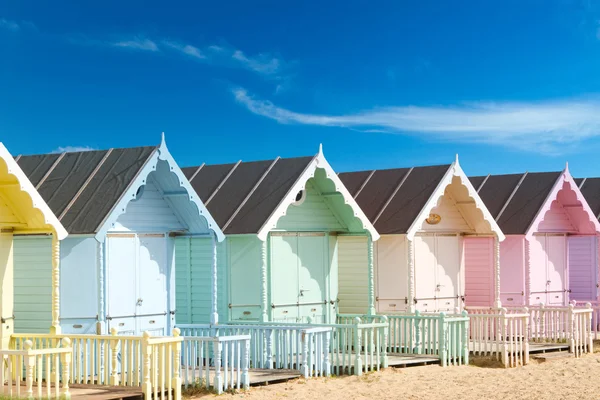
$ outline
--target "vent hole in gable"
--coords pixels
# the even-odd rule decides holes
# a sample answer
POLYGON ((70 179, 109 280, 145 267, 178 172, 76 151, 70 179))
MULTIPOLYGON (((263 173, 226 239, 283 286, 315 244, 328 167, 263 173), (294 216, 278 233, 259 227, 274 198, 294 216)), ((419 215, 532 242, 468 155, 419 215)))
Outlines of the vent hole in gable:
POLYGON ((306 190, 301 190, 296 194, 295 201, 291 204, 295 206, 300 206, 305 201, 306 197, 306 190))

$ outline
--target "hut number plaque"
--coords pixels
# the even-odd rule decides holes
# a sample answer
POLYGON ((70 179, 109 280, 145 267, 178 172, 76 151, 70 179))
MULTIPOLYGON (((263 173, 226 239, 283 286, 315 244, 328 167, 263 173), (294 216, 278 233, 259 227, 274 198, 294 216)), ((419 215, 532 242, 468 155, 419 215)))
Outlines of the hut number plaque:
POLYGON ((441 216, 437 214, 431 213, 427 219, 426 220, 427 223, 431 225, 434 225, 438 224, 441 220, 441 216))

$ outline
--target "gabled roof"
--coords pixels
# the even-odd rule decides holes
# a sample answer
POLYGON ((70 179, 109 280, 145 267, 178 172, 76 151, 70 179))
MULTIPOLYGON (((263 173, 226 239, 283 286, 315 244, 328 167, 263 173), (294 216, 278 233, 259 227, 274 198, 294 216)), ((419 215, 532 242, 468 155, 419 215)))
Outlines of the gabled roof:
POLYGON ((125 210, 128 202, 136 198, 137 189, 144 184, 149 173, 155 171, 159 160, 164 160, 169 164, 170 170, 175 175, 180 187, 186 189, 190 201, 196 205, 207 221, 208 226, 222 239, 222 234, 168 151, 164 139, 159 146, 140 147, 78 152, 21 156, 16 157, 17 162, 70 234, 96 234, 98 240, 102 241, 104 236, 111 225, 125 210))
POLYGON ((504 236, 501 231, 487 210, 460 166, 457 159, 453 164, 431 166, 339 173, 340 179, 350 190, 352 194, 380 234, 407 234, 411 239, 422 223, 444 194, 445 189, 452 181, 453 177, 460 178, 474 204, 482 213, 491 230, 503 241, 504 236))
POLYGON ((593 178, 580 178, 574 179, 579 188, 589 205, 591 210, 597 218, 600 218, 600 178, 597 177, 593 178))
MULTIPOLYGON (((579 201, 577 206, 592 217, 591 221, 599 229, 600 227, 594 217, 588 204, 579 190, 567 167, 564 171, 498 175, 490 175, 483 177, 475 177, 469 178, 477 189, 479 194, 505 234, 521 234, 532 235, 536 230, 546 211, 550 209, 551 203, 555 200, 564 183, 568 183, 579 201)), ((568 205, 573 208, 576 205, 568 205)))
POLYGON ((0 179, 2 182, 0 190, 0 198, 11 210, 17 218, 15 222, 7 221, 0 221, 4 227, 10 227, 14 228, 16 233, 45 232, 55 234, 60 241, 67 236, 67 232, 61 223, 42 198, 31 182, 2 143, 0 143, 0 179))
POLYGON ((294 202, 298 192, 304 188, 308 180, 314 176, 317 169, 324 169, 328 179, 334 183, 336 192, 342 195, 346 204, 352 208, 354 217, 360 221, 364 230, 368 231, 374 240, 378 239, 379 235, 337 176, 326 160, 321 150, 314 156, 291 158, 277 158, 273 160, 245 162, 240 161, 230 164, 206 165, 184 168, 183 171, 225 234, 257 234, 261 240, 265 240, 269 231, 274 228, 279 218, 285 214, 288 206, 294 202))

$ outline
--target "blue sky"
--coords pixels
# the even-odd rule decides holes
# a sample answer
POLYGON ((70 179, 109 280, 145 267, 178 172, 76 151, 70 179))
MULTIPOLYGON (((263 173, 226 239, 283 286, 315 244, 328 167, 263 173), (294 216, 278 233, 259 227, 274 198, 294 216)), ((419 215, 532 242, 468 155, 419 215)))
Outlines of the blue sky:
POLYGON ((14 154, 31 154, 73 147, 104 148, 157 144, 164 130, 170 150, 182 166, 312 154, 321 142, 332 166, 339 171, 449 163, 458 152, 464 169, 471 174, 501 173, 562 169, 567 160, 574 175, 600 176, 600 72, 600 4, 589 1, 400 1, 280 1, 150 2, 146 1, 48 2, 0 0, 0 138, 14 154))

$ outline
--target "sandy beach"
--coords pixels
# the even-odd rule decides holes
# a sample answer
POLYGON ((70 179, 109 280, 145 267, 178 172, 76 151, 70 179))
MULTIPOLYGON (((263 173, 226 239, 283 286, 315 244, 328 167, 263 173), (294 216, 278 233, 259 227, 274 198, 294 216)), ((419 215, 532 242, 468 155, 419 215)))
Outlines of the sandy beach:
MULTIPOLYGON (((471 366, 442 368, 438 366, 413 367, 404 369, 395 369, 391 368, 359 377, 336 377, 324 379, 295 380, 285 383, 253 388, 246 392, 219 396, 220 399, 326 399, 333 400, 370 399, 450 400, 455 399, 484 399, 488 400, 501 399, 536 399, 540 400, 583 399, 600 399, 600 352, 577 359, 571 358, 542 362, 532 361, 530 365, 506 370, 500 368, 471 366)), ((194 398, 208 399, 215 396, 208 395, 194 398)))

